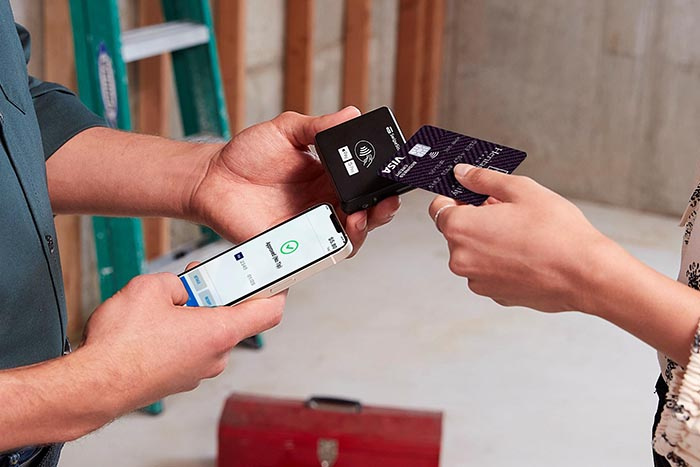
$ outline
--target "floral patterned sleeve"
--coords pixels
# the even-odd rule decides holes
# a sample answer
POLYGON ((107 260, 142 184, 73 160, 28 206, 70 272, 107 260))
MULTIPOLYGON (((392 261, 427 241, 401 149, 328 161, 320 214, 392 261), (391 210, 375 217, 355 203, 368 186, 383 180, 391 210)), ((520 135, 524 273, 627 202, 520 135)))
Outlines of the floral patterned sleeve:
MULTIPOLYGON (((695 335, 688 366, 684 368, 664 355, 659 353, 663 379, 668 385, 668 391, 660 420, 655 432, 653 444, 655 451, 664 457, 672 467, 700 467, 700 323, 695 335)), ((685 228, 683 240, 682 258, 678 281, 696 290, 700 290, 700 236, 694 236, 693 231, 700 206, 700 185, 698 185, 691 197, 680 225, 685 228)))
POLYGON ((674 369, 664 409, 654 437, 654 449, 668 460, 673 467, 700 467, 700 324, 691 349, 691 356, 687 368, 678 367, 674 369))
MULTIPOLYGON (((700 236, 694 236, 693 231, 694 227, 700 207, 700 183, 694 191, 688 203, 688 205, 680 224, 685 229, 683 240, 681 266, 677 280, 682 283, 696 290, 700 290, 700 236)), ((659 353, 658 357, 661 368, 661 374, 666 384, 670 386, 673 379, 673 372, 679 365, 663 354, 659 353)))

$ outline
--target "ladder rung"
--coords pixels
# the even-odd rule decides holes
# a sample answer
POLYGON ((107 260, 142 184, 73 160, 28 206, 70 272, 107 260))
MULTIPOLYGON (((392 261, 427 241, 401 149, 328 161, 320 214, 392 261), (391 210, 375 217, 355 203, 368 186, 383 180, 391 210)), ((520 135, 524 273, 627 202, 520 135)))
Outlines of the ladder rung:
POLYGON ((183 272, 187 264, 192 261, 204 261, 232 247, 231 243, 224 240, 219 240, 215 242, 203 245, 198 241, 194 241, 187 243, 160 257, 154 259, 147 264, 147 270, 149 273, 160 272, 170 272, 176 274, 183 272))
POLYGON ((228 141, 228 139, 224 138, 219 135, 215 135, 208 133, 197 133, 184 137, 184 141, 192 142, 205 143, 223 143, 228 141))
POLYGON ((145 27, 124 31, 122 35, 122 52, 123 60, 127 63, 154 56, 208 43, 210 39, 210 32, 207 26, 202 24, 182 21, 173 21, 145 27))

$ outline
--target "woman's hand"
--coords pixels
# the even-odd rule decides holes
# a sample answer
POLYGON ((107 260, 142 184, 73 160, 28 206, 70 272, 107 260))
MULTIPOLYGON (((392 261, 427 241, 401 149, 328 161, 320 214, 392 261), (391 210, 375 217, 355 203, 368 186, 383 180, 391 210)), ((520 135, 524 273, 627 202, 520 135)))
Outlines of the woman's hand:
POLYGON ((583 309, 592 290, 590 276, 596 274, 596 267, 609 247, 618 248, 591 225, 577 207, 562 197, 526 177, 510 175, 462 164, 455 167, 455 176, 460 183, 470 190, 491 196, 488 202, 479 207, 458 204, 455 200, 438 195, 430 206, 430 216, 436 219, 437 226, 446 238, 450 254, 449 268, 456 274, 468 278, 468 287, 477 294, 490 297, 504 306, 520 305, 551 312, 583 309))

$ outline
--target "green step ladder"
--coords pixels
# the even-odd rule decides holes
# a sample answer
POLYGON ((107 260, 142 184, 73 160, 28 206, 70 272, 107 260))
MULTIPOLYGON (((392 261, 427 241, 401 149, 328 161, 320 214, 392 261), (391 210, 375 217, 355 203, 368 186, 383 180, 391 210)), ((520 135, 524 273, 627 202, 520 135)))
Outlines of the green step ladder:
MULTIPOLYGON (((171 55, 184 135, 189 140, 227 140, 231 137, 220 72, 209 0, 162 0, 164 23, 125 31, 121 30, 119 15, 118 0, 70 0, 70 5, 74 42, 78 87, 81 100, 94 112, 104 117, 111 127, 132 131, 128 89, 127 63, 167 53, 171 55)), ((94 217, 93 224, 101 298, 105 300, 113 295, 135 276, 149 271, 145 256, 141 219, 128 218, 94 217)), ((203 240, 182 247, 168 255, 175 260, 195 249, 219 239, 213 231, 202 226, 203 240)), ((255 336, 245 343, 248 347, 259 348, 263 345, 260 336, 255 336)), ((162 400, 144 409, 148 413, 157 414, 162 411, 162 400)), ((165 260, 158 259, 161 266, 165 260)))

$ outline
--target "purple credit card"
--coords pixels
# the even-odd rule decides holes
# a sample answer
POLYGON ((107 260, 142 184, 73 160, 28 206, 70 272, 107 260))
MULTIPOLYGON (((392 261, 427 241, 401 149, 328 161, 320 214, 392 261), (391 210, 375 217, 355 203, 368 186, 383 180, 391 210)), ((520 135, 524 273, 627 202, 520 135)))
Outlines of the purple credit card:
POLYGON ((477 167, 482 167, 504 173, 510 174, 520 165, 527 155, 522 151, 457 133, 437 127, 427 125, 420 128, 399 150, 392 159, 379 170, 379 175, 392 180, 447 196, 472 205, 481 205, 489 196, 475 193, 463 187, 456 179, 453 172, 454 167, 460 163, 467 163, 477 167))

